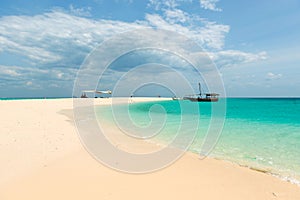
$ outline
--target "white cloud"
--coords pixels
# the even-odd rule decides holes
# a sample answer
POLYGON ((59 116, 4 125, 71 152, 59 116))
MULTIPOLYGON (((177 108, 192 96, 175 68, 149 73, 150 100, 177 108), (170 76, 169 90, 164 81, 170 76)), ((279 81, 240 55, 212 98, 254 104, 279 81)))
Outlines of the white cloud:
POLYGON ((213 52, 209 53, 210 58, 214 61, 219 68, 224 67, 228 67, 240 65, 242 64, 256 62, 261 60, 265 60, 267 57, 267 56, 266 52, 262 52, 258 53, 257 54, 253 53, 244 52, 236 50, 222 50, 224 51, 213 52))
POLYGON ((266 80, 276 80, 282 78, 282 74, 278 73, 280 74, 275 74, 271 72, 270 72, 266 74, 266 80))
POLYGON ((77 16, 90 17, 91 15, 91 13, 90 13, 92 9, 90 8, 92 7, 77 8, 75 7, 71 4, 69 8, 70 8, 71 15, 72 14, 77 16))
POLYGON ((60 85, 59 85, 55 83, 53 83, 49 84, 49 87, 52 88, 60 88, 60 85))
POLYGON ((207 45, 209 47, 216 49, 222 49, 224 45, 224 43, 225 35, 229 32, 230 28, 228 25, 218 24, 214 22, 206 22, 205 28, 202 28, 200 31, 200 35, 202 35, 203 39, 203 43, 207 45))
POLYGON ((20 73, 15 70, 17 69, 11 69, 7 67, 3 66, 0 66, 0 75, 4 76, 8 76, 15 77, 21 76, 21 75, 20 73))
POLYGON ((0 76, 6 76, 15 77, 19 79, 20 77, 18 76, 23 76, 21 77, 31 74, 46 74, 49 72, 46 70, 42 70, 37 68, 31 67, 26 67, 14 66, 10 66, 0 65, 0 76))
POLYGON ((165 12, 166 20, 174 24, 174 23, 178 23, 178 22, 182 23, 186 22, 191 19, 187 16, 189 15, 183 11, 179 9, 175 9, 173 10, 166 10, 165 12))
POLYGON ((0 43, 1 49, 10 52, 25 56, 34 63, 38 64, 53 63, 59 63, 67 65, 78 65, 88 53, 102 41, 117 33, 144 27, 149 26, 178 32, 197 41, 201 45, 208 48, 221 49, 224 44, 225 34, 229 32, 229 26, 206 21, 200 19, 193 18, 181 10, 176 9, 174 10, 166 10, 164 17, 156 14, 146 14, 146 20, 129 23, 120 21, 106 20, 94 20, 72 15, 58 11, 54 11, 40 15, 32 16, 9 16, 0 18, 0 43))
POLYGON ((32 81, 29 81, 25 83, 27 84, 25 85, 29 86, 33 85, 32 81))
POLYGON ((230 26, 206 20, 197 15, 193 15, 179 9, 179 1, 172 0, 164 1, 159 1, 151 0, 152 4, 157 6, 161 10, 160 14, 146 14, 144 20, 132 22, 126 22, 115 20, 93 19, 85 18, 88 10, 76 8, 71 5, 70 9, 73 14, 67 13, 60 10, 55 10, 43 14, 32 16, 8 16, 0 18, 0 50, 27 58, 28 67, 8 66, 0 66, 0 77, 5 77, 10 80, 22 80, 22 82, 16 82, 16 84, 25 84, 29 81, 37 85, 38 81, 46 83, 44 85, 56 87, 64 85, 65 81, 72 82, 76 74, 76 70, 90 51, 97 46, 103 41, 118 33, 141 28, 148 27, 173 31, 179 33, 196 42, 209 52, 208 53, 219 66, 223 67, 235 65, 242 63, 254 62, 258 60, 265 59, 267 53, 263 52, 257 54, 244 52, 235 50, 223 50, 225 43, 225 36, 230 31, 230 26), (49 83, 49 81, 58 81, 54 83, 49 83))
POLYGON ((211 22, 199 19, 195 23, 194 19, 190 18, 185 15, 180 15, 180 18, 172 18, 171 21, 169 16, 165 19, 161 16, 157 14, 147 14, 146 19, 151 26, 159 28, 176 32, 186 36, 196 41, 200 45, 206 49, 222 49, 224 43, 225 35, 229 32, 230 28, 229 26, 215 23, 216 22, 211 22), (184 21, 188 23, 186 25, 178 23, 178 19, 180 22, 184 21))
MULTIPOLYGON (((41 62, 46 62, 49 60, 53 61, 57 61, 62 58, 60 56, 41 47, 34 45, 30 45, 31 42, 26 41, 22 42, 21 39, 26 38, 26 34, 31 34, 27 32, 13 32, 17 30, 21 31, 22 28, 18 29, 18 27, 14 27, 13 30, 9 30, 5 29, 5 27, 0 28, 2 32, 2 37, 0 34, 0 45, 1 45, 3 49, 1 50, 9 51, 13 53, 22 54, 29 58, 33 60, 38 60, 41 62)), ((30 39, 31 38, 35 36, 34 35, 30 36, 28 35, 30 39)), ((4 24, 0 23, 0 24, 4 26, 7 24, 3 23, 4 24)), ((16 26, 21 26, 21 23, 16 26)))
MULTIPOLYGON (((225 36, 230 30, 230 26, 222 24, 219 24, 213 21, 209 21, 195 14, 190 14, 179 8, 182 3, 192 3, 194 0, 168 0, 164 1, 158 0, 149 0, 148 6, 162 12, 162 15, 156 14, 146 14, 146 19, 152 26, 164 29, 175 31, 193 39, 205 48, 211 48, 220 50, 224 46, 224 42, 225 36)), ((218 0, 200 0, 201 5, 204 9, 208 9, 217 11, 221 11, 221 9, 215 7, 218 0)))
POLYGON ((222 9, 216 7, 216 3, 220 0, 200 0, 200 4, 202 8, 209 10, 216 11, 222 11, 222 9))
POLYGON ((14 66, 10 66, 0 65, 0 78, 3 79, 14 81, 24 80, 31 79, 39 79, 45 83, 48 79, 49 80, 72 81, 74 78, 76 74, 76 69, 70 68, 66 68, 58 69, 54 67, 47 69, 40 69, 36 67, 30 67, 14 66))
POLYGON ((164 1, 160 0, 149 0, 148 7, 152 7, 156 10, 167 9, 174 9, 179 6, 178 1, 179 0, 162 0, 164 1))
POLYGON ((64 75, 64 73, 59 72, 58 74, 57 72, 57 76, 60 80, 64 75))
POLYGON ((32 16, 8 16, 0 18, 0 45, 3 50, 25 56, 32 60, 41 64, 46 63, 60 62, 65 59, 70 59, 70 56, 78 57, 79 55, 83 59, 85 55, 102 41, 116 33, 124 32, 124 31, 142 27, 143 25, 137 22, 129 23, 119 21, 103 20, 94 20, 76 16, 61 12, 62 11, 51 11, 53 12, 32 16))

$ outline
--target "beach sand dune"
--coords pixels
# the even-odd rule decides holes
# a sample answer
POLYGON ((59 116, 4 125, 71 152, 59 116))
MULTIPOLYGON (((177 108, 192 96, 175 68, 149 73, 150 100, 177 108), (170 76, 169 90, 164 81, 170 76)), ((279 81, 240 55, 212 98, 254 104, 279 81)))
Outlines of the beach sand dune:
MULTIPOLYGON (((284 181, 270 175, 256 171, 228 162, 208 158, 201 161, 194 153, 187 153, 171 166, 153 173, 136 175, 118 172, 104 166, 91 157, 81 144, 72 121, 65 110, 72 109, 72 99, 55 99, 51 100, 32 100, 0 101, 1 116, 0 137, 0 200, 27 199, 152 199, 245 199, 265 200, 270 199, 300 199, 300 187, 284 181)), ((97 99, 98 105, 111 103, 109 99, 97 99)), ((148 99, 135 99, 136 102, 148 99)))

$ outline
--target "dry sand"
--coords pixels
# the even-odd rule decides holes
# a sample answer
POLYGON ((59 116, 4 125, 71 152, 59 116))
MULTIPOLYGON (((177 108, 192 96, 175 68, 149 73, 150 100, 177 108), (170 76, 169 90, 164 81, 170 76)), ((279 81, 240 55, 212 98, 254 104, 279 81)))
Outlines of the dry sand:
MULTIPOLYGON (((0 200, 28 199, 32 200, 39 199, 128 199, 236 199, 253 199, 257 200, 276 199, 300 199, 300 187, 278 179, 270 175, 259 172, 227 162, 208 158, 201 161, 196 154, 187 153, 171 166, 154 173, 135 175, 118 172, 104 166, 92 158, 81 145, 72 121, 63 110, 72 109, 72 99, 55 99, 51 100, 26 100, 0 101, 1 116, 0 137, 0 200)), ((95 103, 101 105, 110 104, 111 99, 97 99, 95 103)), ((139 148, 148 148, 151 144, 140 143, 134 145, 139 148)), ((146 97, 132 100, 135 101, 150 101, 146 97)), ((112 128, 113 132, 117 131, 112 128)))

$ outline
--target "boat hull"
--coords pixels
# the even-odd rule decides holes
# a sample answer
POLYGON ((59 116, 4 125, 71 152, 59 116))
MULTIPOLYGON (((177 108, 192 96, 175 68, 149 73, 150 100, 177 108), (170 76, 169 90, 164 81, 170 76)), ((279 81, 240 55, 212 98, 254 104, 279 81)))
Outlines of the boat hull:
POLYGON ((206 98, 196 97, 198 98, 190 97, 186 97, 183 99, 188 100, 189 100, 193 102, 216 102, 220 99, 216 98, 206 98))

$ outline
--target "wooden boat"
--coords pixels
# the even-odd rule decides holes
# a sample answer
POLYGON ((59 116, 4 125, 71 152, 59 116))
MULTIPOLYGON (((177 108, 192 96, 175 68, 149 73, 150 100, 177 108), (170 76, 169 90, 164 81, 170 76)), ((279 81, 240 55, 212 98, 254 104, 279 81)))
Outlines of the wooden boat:
POLYGON ((196 97, 191 97, 193 96, 187 97, 182 98, 185 100, 189 100, 193 102, 216 102, 220 99, 217 97, 220 95, 212 93, 211 95, 211 93, 207 93, 205 96, 205 97, 200 96, 196 97))
POLYGON ((81 98, 88 98, 86 94, 87 93, 82 93, 81 98))
POLYGON ((199 89, 200 93, 198 94, 186 96, 182 99, 187 100, 189 100, 193 102, 217 102, 219 100, 218 96, 220 95, 216 93, 206 93, 204 97, 203 96, 201 92, 201 85, 199 82, 199 89))

